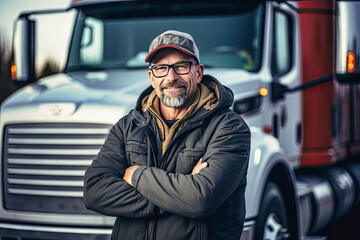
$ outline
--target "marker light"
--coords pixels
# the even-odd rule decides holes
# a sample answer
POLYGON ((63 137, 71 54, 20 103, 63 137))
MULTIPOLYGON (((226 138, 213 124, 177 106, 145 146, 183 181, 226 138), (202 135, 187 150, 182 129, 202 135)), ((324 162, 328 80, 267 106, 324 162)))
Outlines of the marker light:
POLYGON ((355 64, 356 64, 355 60, 355 56, 354 52, 350 51, 347 54, 347 70, 350 74, 351 73, 355 71, 355 64))
POLYGON ((11 76, 12 80, 15 80, 16 78, 16 72, 17 68, 14 61, 13 60, 11 67, 10 71, 11 69, 11 76))
POLYGON ((272 132, 272 128, 271 127, 266 125, 266 126, 263 127, 263 132, 266 134, 271 134, 272 132))
POLYGON ((260 88, 259 92, 261 96, 267 96, 268 95, 268 91, 267 88, 263 87, 261 88, 260 88))

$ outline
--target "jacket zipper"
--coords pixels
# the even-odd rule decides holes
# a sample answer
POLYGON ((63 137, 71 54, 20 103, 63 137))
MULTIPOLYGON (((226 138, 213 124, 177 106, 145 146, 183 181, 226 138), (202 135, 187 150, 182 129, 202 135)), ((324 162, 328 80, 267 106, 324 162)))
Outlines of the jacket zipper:
MULTIPOLYGON (((160 121, 163 129, 164 136, 163 137, 162 135, 160 140, 163 142, 165 141, 165 136, 166 138, 165 133, 165 129, 164 124, 161 118, 159 117, 157 117, 159 116, 150 109, 152 108, 149 108, 148 111, 156 118, 160 121)), ((168 133, 169 135, 170 128, 168 128, 168 133)))
POLYGON ((152 228, 151 230, 152 225, 152 221, 154 220, 151 219, 147 221, 146 237, 144 238, 147 240, 152 240, 152 230, 151 232, 152 228))

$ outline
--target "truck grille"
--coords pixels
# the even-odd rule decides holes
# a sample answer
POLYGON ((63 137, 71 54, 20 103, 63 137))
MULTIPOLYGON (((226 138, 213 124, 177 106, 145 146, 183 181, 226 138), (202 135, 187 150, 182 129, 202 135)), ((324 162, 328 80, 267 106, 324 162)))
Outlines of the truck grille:
POLYGON ((3 163, 4 201, 6 209, 15 210, 44 212, 61 213, 92 213, 85 208, 82 200, 83 190, 83 177, 86 169, 91 163, 96 156, 109 132, 111 126, 107 125, 89 124, 21 124, 6 126, 4 132, 4 159, 3 163))

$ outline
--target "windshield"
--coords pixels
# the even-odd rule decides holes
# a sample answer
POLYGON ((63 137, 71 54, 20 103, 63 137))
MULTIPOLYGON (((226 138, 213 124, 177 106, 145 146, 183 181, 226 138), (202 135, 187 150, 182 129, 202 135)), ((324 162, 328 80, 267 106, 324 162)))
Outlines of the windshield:
POLYGON ((250 11, 237 13, 233 11, 231 13, 213 14, 200 15, 193 11, 189 14, 171 16, 125 17, 120 13, 114 14, 110 16, 103 12, 80 10, 71 48, 66 71, 85 70, 97 70, 115 68, 144 68, 148 66, 144 60, 148 52, 148 48, 152 40, 158 35, 167 30, 183 31, 192 35, 200 51, 200 62, 207 67, 241 68, 250 71, 255 71, 259 69, 260 65, 263 17, 263 4, 250 11))

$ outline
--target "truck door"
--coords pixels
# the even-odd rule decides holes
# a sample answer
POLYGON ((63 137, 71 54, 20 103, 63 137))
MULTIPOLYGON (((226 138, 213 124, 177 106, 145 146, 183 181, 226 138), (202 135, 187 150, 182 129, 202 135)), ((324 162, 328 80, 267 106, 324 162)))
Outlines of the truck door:
MULTIPOLYGON (((301 78, 299 55, 299 43, 297 18, 291 7, 286 4, 282 4, 274 3, 272 10, 272 20, 273 24, 272 31, 270 35, 271 40, 270 51, 270 64, 271 74, 274 82, 277 82, 289 88, 291 88, 300 84, 301 78)), ((283 99, 273 100, 272 112, 270 121, 272 128, 273 135, 278 138, 287 155, 292 161, 296 160, 300 152, 301 140, 301 95, 298 91, 294 93, 286 94, 283 99)))

